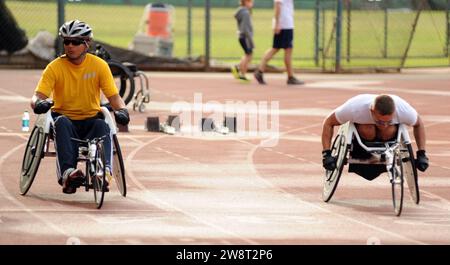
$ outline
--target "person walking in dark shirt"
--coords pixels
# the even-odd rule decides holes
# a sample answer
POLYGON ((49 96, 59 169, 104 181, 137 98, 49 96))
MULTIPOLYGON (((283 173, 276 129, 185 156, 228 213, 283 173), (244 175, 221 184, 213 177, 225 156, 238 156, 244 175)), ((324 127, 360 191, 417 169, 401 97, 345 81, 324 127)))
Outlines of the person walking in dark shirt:
POLYGON ((239 42, 245 53, 240 62, 239 66, 237 65, 232 66, 231 70, 234 77, 237 79, 244 81, 250 81, 245 77, 248 67, 248 66, 252 59, 252 55, 254 47, 253 38, 253 30, 251 16, 251 10, 253 6, 253 0, 240 0, 240 6, 237 10, 234 16, 237 22, 238 30, 238 34, 239 42))

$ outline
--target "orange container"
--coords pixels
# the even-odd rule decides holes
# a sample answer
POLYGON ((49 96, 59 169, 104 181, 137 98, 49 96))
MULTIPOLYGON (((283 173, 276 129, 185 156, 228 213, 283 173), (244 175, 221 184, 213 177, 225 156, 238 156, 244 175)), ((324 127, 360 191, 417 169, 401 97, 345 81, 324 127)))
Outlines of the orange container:
POLYGON ((156 7, 152 5, 148 10, 147 23, 147 30, 146 32, 148 36, 154 37, 167 38, 165 39, 171 38, 170 22, 170 13, 168 9, 163 6, 156 6, 156 7))

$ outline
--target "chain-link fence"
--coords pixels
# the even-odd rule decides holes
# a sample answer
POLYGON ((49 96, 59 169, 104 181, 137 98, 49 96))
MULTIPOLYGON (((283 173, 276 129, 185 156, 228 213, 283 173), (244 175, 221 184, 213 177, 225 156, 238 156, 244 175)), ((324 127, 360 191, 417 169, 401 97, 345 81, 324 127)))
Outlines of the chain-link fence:
MULTIPOLYGON (((372 69, 429 66, 450 66, 449 53, 449 14, 450 0, 294 0, 295 10, 295 21, 293 63, 295 69, 319 69, 330 71, 364 68, 372 69)), ((93 27, 95 39, 118 47, 129 49, 138 46, 140 39, 136 36, 147 32, 149 15, 148 5, 151 1, 143 0, 43 0, 38 1, 26 0, 1 0, 0 27, 1 38, 0 45, 3 56, 24 49, 23 38, 20 42, 22 32, 31 41, 39 32, 46 31, 56 38, 59 21, 78 19, 85 21, 93 27), (7 23, 2 22, 6 17, 10 17, 7 23)), ((237 62, 243 53, 238 43, 236 22, 233 15, 238 5, 239 0, 168 0, 161 2, 172 5, 171 18, 170 56, 181 58, 207 56, 211 66, 231 64, 237 62)), ((255 46, 253 63, 257 64, 267 49, 272 46, 272 32, 273 0, 256 0, 252 13, 255 46)), ((283 68, 283 53, 278 53, 270 63, 283 68)))

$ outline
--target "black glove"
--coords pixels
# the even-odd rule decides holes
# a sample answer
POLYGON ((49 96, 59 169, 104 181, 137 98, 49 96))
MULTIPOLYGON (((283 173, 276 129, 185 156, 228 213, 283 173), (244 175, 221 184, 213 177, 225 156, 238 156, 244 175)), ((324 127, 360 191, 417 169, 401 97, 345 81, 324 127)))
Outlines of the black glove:
POLYGON ((429 167, 429 160, 425 153, 425 150, 418 150, 416 153, 416 157, 417 157, 415 162, 416 166, 417 169, 423 172, 429 167))
POLYGON ((322 151, 322 156, 323 158, 322 163, 323 161, 323 167, 326 169, 331 171, 335 169, 336 167, 336 158, 332 156, 332 154, 331 150, 327 149, 327 150, 322 151))
POLYGON ((129 122, 130 120, 128 111, 125 107, 114 112, 115 119, 118 124, 126 126, 129 122))
POLYGON ((40 99, 37 99, 35 103, 34 112, 36 114, 41 114, 45 113, 53 106, 53 102, 51 101, 44 100, 40 99))

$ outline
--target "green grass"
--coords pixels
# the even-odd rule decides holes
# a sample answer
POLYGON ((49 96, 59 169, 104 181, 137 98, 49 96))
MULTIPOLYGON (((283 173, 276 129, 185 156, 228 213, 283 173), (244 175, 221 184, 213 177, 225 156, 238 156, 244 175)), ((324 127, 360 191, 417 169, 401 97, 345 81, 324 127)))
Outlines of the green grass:
MULTIPOLYGON (((127 48, 132 41, 134 36, 139 30, 144 11, 144 6, 99 5, 76 3, 66 3, 66 20, 78 18, 87 22, 94 28, 94 38, 116 46, 127 48)), ((378 66, 391 66, 399 64, 399 59, 389 59, 383 58, 384 51, 384 29, 383 25, 384 13, 380 11, 353 11, 351 17, 351 30, 350 41, 348 41, 346 20, 344 20, 342 49, 343 63, 344 67, 378 66), (345 60, 349 46, 352 58, 349 63, 345 60), (361 57, 379 57, 369 59, 361 57)), ((437 65, 449 65, 448 57, 444 57, 445 37, 445 12, 426 11, 422 13, 409 54, 413 57, 427 56, 431 58, 408 59, 406 65, 411 67, 437 65), (441 59, 430 59, 440 55, 441 59)), ((212 8, 211 13, 211 57, 217 61, 230 63, 237 62, 243 53, 237 41, 236 28, 236 23, 233 17, 235 9, 225 8, 212 8)), ((46 30, 56 35, 57 29, 56 3, 51 3, 7 1, 7 5, 13 13, 21 28, 25 29, 30 39, 40 30, 46 30)), ((296 19, 294 46, 294 67, 302 67, 312 68, 316 67, 313 60, 314 52, 314 14, 312 10, 297 10, 295 15, 296 19)), ((410 27, 414 19, 415 13, 411 12, 398 11, 389 13, 389 21, 387 55, 399 57, 402 55, 407 43, 410 27)), ((254 29, 254 41, 256 45, 253 63, 258 63, 265 51, 271 46, 272 38, 271 22, 273 13, 272 9, 254 9, 252 14, 254 29)), ((177 57, 187 57, 187 8, 175 6, 173 30, 174 42, 173 55, 177 57)), ((204 19, 205 14, 203 8, 194 8, 192 12, 192 56, 203 55, 205 47, 204 30, 205 26, 204 19)), ((324 33, 321 38, 322 46, 326 46, 330 39, 333 26, 334 11, 325 11, 324 33)), ((283 54, 281 51, 270 63, 278 66, 283 66, 283 54)), ((334 57, 335 53, 334 41, 331 41, 330 49, 326 52, 330 57, 334 57)), ((327 68, 333 68, 333 59, 326 62, 327 68)))

